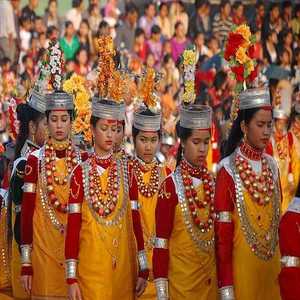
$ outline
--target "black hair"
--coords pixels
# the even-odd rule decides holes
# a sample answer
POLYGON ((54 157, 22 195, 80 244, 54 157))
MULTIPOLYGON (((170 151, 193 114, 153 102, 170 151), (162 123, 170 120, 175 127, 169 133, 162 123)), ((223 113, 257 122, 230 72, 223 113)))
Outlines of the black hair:
POLYGON ((9 63, 11 63, 11 62, 10 58, 6 57, 5 57, 0 61, 0 65, 3 66, 9 63))
POLYGON ((300 12, 300 4, 299 3, 295 5, 294 10, 294 15, 295 17, 298 15, 296 14, 300 12))
POLYGON ((283 1, 282 4, 282 9, 288 8, 293 6, 292 5, 291 1, 283 1))
POLYGON ((242 1, 236 1, 233 5, 233 9, 235 9, 235 10, 239 8, 240 6, 244 6, 243 5, 242 1))
POLYGON ((44 115, 31 107, 26 103, 22 103, 17 106, 17 118, 20 123, 18 137, 17 135, 15 150, 15 159, 21 156, 21 150, 29 136, 29 122, 31 121, 35 123, 36 124, 41 120, 43 119, 44 115))
POLYGON ((176 133, 177 135, 180 139, 180 144, 177 153, 176 162, 176 166, 178 166, 182 159, 183 150, 182 143, 186 141, 192 134, 192 129, 186 128, 180 126, 180 121, 178 121, 176 125, 176 133))
POLYGON ((252 120, 254 116, 261 108, 251 108, 253 109, 240 110, 236 119, 233 123, 227 140, 225 142, 222 148, 222 158, 226 157, 232 154, 236 148, 240 143, 243 137, 243 133, 241 129, 241 122, 244 120, 245 124, 249 124, 251 120, 252 120))
POLYGON ((65 28, 67 28, 72 25, 74 24, 70 21, 65 21, 65 28))
POLYGON ((228 0, 222 0, 220 4, 220 9, 224 9, 227 4, 230 4, 230 1, 228 0))
POLYGON ((152 26, 151 29, 151 34, 160 34, 161 32, 161 28, 157 25, 156 24, 152 26))
POLYGON ((22 62, 24 65, 27 61, 27 59, 31 58, 29 56, 29 54, 28 56, 27 54, 23 56, 22 58, 22 62))
POLYGON ((126 4, 125 7, 125 13, 126 15, 131 14, 136 12, 137 13, 138 13, 138 9, 136 5, 134 3, 130 2, 126 4))
POLYGON ((83 0, 73 0, 72 3, 72 7, 75 8, 79 7, 81 5, 82 1, 83 0))
POLYGON ((177 29, 181 24, 183 27, 183 23, 181 21, 177 21, 175 24, 174 28, 175 28, 176 31, 177 29))
MULTIPOLYGON (((135 143, 136 138, 138 134, 141 131, 135 127, 134 126, 133 124, 132 126, 132 135, 134 143, 135 143)), ((150 116, 155 116, 155 114, 153 112, 148 109, 140 113, 141 115, 150 116)), ((157 132, 158 134, 159 140, 161 136, 161 130, 158 130, 157 132)))
POLYGON ((142 28, 138 27, 135 29, 135 37, 138 37, 142 35, 145 35, 145 32, 142 28))
POLYGON ((166 2, 161 2, 161 4, 159 6, 159 12, 165 5, 168 9, 168 6, 166 2))
POLYGON ((215 77, 213 85, 214 85, 216 89, 220 89, 226 80, 228 75, 227 74, 227 73, 221 70, 222 71, 217 72, 216 77, 215 77))
POLYGON ((47 29, 47 33, 46 31, 47 38, 48 38, 52 35, 54 31, 58 31, 58 28, 56 26, 52 25, 53 26, 49 26, 47 29))

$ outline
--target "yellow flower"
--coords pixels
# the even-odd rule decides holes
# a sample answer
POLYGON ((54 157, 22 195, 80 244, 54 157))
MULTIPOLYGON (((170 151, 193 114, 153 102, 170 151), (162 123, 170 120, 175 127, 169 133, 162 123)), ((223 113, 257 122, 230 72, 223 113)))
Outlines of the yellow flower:
POLYGON ((248 42, 250 41, 251 33, 249 26, 245 24, 238 26, 236 30, 236 33, 238 33, 242 35, 244 39, 248 42))
POLYGON ((252 60, 249 60, 247 63, 247 68, 250 74, 252 71, 253 71, 255 67, 254 68, 254 64, 252 60))
POLYGON ((69 79, 68 81, 67 79, 63 85, 63 90, 66 92, 71 94, 73 91, 73 85, 71 80, 69 79))
POLYGON ((183 64, 186 65, 194 65, 196 62, 196 55, 195 51, 191 50, 185 50, 183 54, 184 61, 183 64))
POLYGON ((196 96, 195 93, 195 86, 194 81, 185 81, 184 88, 184 93, 182 97, 183 102, 187 103, 191 103, 194 102, 196 96))
POLYGON ((239 47, 236 53, 236 59, 240 64, 244 64, 250 60, 251 59, 247 56, 246 51, 246 49, 242 47, 239 47))

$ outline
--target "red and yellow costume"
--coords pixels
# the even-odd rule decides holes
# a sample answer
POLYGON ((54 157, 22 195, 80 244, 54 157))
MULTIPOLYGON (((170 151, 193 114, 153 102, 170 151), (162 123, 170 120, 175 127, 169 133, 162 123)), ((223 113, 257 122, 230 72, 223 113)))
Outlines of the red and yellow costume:
POLYGON ((155 234, 155 212, 159 188, 160 185, 165 178, 170 172, 168 168, 158 164, 156 160, 153 163, 147 164, 138 159, 129 162, 129 183, 130 191, 129 195, 131 200, 138 200, 139 210, 141 218, 141 222, 143 231, 143 236, 145 243, 145 247, 150 273, 149 281, 146 289, 140 299, 156 299, 156 290, 153 282, 152 261, 152 256, 155 234))
MULTIPOLYGON (((82 296, 84 300, 105 299, 122 299, 126 300, 135 299, 135 285, 137 277, 148 278, 148 270, 141 266, 138 274, 137 261, 137 253, 139 258, 144 251, 144 244, 139 214, 136 201, 128 201, 128 186, 127 173, 121 161, 112 157, 100 158, 93 154, 87 161, 76 167, 71 178, 71 192, 69 202, 69 211, 65 250, 67 269, 67 283, 72 284, 78 281, 82 296)), ((145 264, 145 258, 142 254, 141 258, 145 264)))
POLYGON ((277 132, 275 132, 266 150, 267 153, 271 155, 275 159, 277 163, 279 168, 280 178, 282 190, 282 212, 285 212, 289 204, 292 200, 295 195, 297 184, 299 180, 299 172, 297 168, 299 164, 299 157, 295 148, 294 140, 293 135, 289 132, 285 134, 281 134, 277 132))
POLYGON ((211 136, 208 154, 207 157, 207 166, 208 170, 214 174, 216 174, 217 170, 217 164, 219 163, 220 159, 220 152, 218 142, 219 144, 219 133, 216 126, 214 122, 212 122, 211 132, 211 136))
POLYGON ((25 167, 28 156, 34 151, 38 149, 38 146, 34 144, 29 140, 26 141, 21 151, 21 156, 15 160, 10 181, 9 197, 10 197, 12 208, 12 217, 11 217, 13 229, 13 236, 11 248, 12 253, 11 256, 11 266, 12 288, 12 292, 15 299, 28 299, 28 295, 25 291, 20 282, 21 264, 20 250, 21 238, 21 230, 20 226, 22 201, 23 195, 23 190, 25 167))
POLYGON ((279 233, 279 240, 281 255, 282 256, 281 260, 282 266, 281 271, 279 275, 279 280, 281 295, 282 300, 295 300, 299 299, 300 291, 300 284, 299 286, 300 278, 300 198, 296 197, 290 204, 286 212, 283 216, 280 222, 279 233))
POLYGON ((49 140, 42 148, 29 155, 25 169, 24 184, 23 191, 24 189, 21 217, 21 237, 22 243, 21 248, 22 266, 21 275, 32 275, 32 286, 31 297, 34 299, 66 299, 67 295, 67 287, 64 283, 65 274, 64 267, 64 234, 67 218, 67 203, 69 196, 69 188, 68 177, 77 163, 86 158, 86 154, 81 155, 78 151, 74 149, 69 141, 56 145, 54 141, 49 140))
POLYGON ((185 299, 195 300, 204 299, 217 299, 217 290, 216 265, 214 251, 214 240, 213 219, 214 211, 213 204, 214 180, 212 175, 208 172, 206 168, 194 168, 183 160, 172 175, 168 176, 160 188, 156 210, 156 236, 153 257, 153 270, 156 286, 158 293, 158 299, 168 299, 165 291, 161 290, 160 283, 163 289, 164 282, 168 281, 169 295, 170 299, 178 300, 185 299))
POLYGON ((260 153, 243 142, 235 152, 221 161, 216 183, 215 204, 215 209, 218 217, 215 223, 217 270, 218 274, 218 283, 222 300, 227 299, 246 300, 280 299, 279 287, 277 277, 280 270, 280 260, 277 233, 280 216, 280 203, 281 199, 278 169, 273 159, 268 155, 260 153))

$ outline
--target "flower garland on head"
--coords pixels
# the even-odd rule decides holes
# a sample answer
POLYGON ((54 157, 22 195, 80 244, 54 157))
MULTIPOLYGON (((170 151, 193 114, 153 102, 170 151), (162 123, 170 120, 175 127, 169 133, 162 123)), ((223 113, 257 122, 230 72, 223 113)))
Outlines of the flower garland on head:
POLYGON ((11 138, 15 141, 19 132, 19 122, 17 118, 17 102, 15 98, 13 97, 12 97, 9 102, 8 111, 8 115, 10 127, 10 134, 11 138))
POLYGON ((85 142, 92 144, 92 136, 90 126, 91 108, 90 95, 85 85, 85 79, 79 75, 73 74, 70 79, 65 81, 63 85, 63 90, 68 93, 74 96, 75 114, 75 119, 73 123, 73 130, 74 134, 82 134, 85 142))
POLYGON ((115 64, 113 59, 115 55, 115 52, 112 37, 110 36, 103 36, 98 39, 98 52, 99 56, 98 69, 98 84, 97 82, 98 87, 99 95, 104 98, 108 98, 109 88, 109 83, 112 78, 114 73, 115 73, 115 64))
POLYGON ((148 68, 144 74, 141 81, 139 91, 139 95, 145 105, 150 109, 155 107, 157 103, 156 100, 155 94, 153 93, 155 85, 155 70, 152 68, 148 68))
POLYGON ((45 52, 42 58, 38 63, 38 67, 40 71, 38 77, 34 87, 40 92, 43 92, 47 90, 48 88, 48 81, 45 79, 49 78, 50 72, 49 57, 47 52, 45 52))
POLYGON ((196 53, 194 48, 192 49, 186 49, 183 53, 183 68, 184 88, 184 92, 182 98, 182 99, 185 104, 192 103, 194 102, 196 97, 195 90, 195 81, 196 59, 196 53))
POLYGON ((49 51, 49 55, 50 75, 50 83, 52 86, 54 90, 60 90, 61 88, 62 82, 62 78, 63 60, 62 51, 57 40, 52 40, 51 42, 50 40, 49 51))
POLYGON ((248 25, 244 24, 242 25, 233 27, 233 30, 229 33, 225 48, 224 54, 224 58, 229 64, 233 77, 236 81, 235 91, 235 95, 232 106, 231 113, 231 123, 236 119, 238 113, 238 109, 239 105, 238 96, 241 91, 246 88, 246 84, 249 84, 254 81, 258 74, 257 64, 254 58, 254 54, 255 48, 254 49, 255 38, 252 34, 248 25))

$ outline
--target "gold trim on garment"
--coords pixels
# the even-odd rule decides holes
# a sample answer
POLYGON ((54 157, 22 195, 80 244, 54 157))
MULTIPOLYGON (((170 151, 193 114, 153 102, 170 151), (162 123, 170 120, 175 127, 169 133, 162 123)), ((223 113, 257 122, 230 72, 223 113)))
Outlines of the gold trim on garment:
POLYGON ((219 289, 220 300, 233 300, 235 299, 234 294, 234 290, 233 286, 226 286, 219 289))
POLYGON ((81 204, 79 203, 70 203, 68 206, 68 213, 70 214, 77 213, 81 213, 81 204))
POLYGON ((157 296, 157 300, 168 300, 169 298, 168 281, 168 279, 166 278, 158 278, 154 280, 155 285, 156 289, 157 296))

